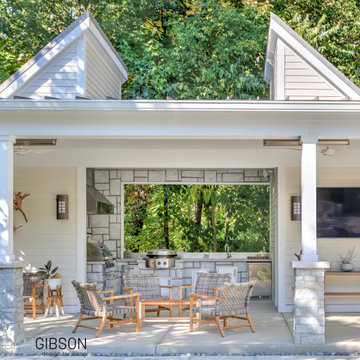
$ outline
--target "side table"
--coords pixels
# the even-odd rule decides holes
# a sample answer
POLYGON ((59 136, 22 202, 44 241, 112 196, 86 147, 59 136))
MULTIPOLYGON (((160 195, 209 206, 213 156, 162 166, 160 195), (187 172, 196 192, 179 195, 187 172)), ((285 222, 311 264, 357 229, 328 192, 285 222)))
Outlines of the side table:
POLYGON ((64 315, 63 302, 62 287, 57 286, 57 289, 53 290, 48 287, 48 291, 46 309, 44 317, 47 317, 49 313, 52 314, 54 306, 55 306, 55 308, 56 316, 59 317, 59 306, 61 311, 62 315, 64 315))

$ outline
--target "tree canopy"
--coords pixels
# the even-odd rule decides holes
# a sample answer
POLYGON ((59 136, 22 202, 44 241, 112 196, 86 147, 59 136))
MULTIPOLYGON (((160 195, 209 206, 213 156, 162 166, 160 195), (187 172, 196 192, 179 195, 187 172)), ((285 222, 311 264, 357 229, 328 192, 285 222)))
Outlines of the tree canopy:
POLYGON ((258 0, 99 0, 90 1, 24 0, 2 0, 0 6, 0 81, 7 78, 87 9, 91 11, 128 67, 130 79, 123 85, 123 98, 133 98, 137 97, 163 99, 168 97, 180 99, 222 99, 267 98, 269 91, 263 79, 263 72, 269 16, 271 10, 283 19, 341 71, 360 86, 360 53, 359 49, 360 27, 360 0, 274 0, 270 2, 258 0))

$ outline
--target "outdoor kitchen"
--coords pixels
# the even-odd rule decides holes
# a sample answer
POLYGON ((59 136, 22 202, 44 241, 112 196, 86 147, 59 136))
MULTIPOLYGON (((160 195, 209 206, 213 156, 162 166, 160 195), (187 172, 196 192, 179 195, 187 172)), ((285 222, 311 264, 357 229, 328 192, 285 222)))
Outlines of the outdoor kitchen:
MULTIPOLYGON (((258 280, 253 293, 257 297, 271 298, 272 291, 271 256, 268 252, 255 253, 241 252, 230 252, 228 247, 226 252, 186 252, 163 249, 152 249, 146 252, 125 252, 123 242, 124 230, 124 197, 124 184, 129 183, 202 183, 210 182, 223 183, 263 183, 269 180, 269 174, 262 170, 244 169, 231 171, 227 170, 127 170, 105 169, 87 169, 88 228, 87 243, 87 282, 97 282, 103 290, 114 289, 118 294, 122 289, 121 278, 122 274, 127 273, 150 274, 155 273, 159 274, 162 285, 170 285, 174 287, 173 294, 174 299, 178 297, 177 286, 188 285, 195 285, 198 272, 219 273, 232 273, 232 282, 245 282, 249 280, 258 280)), ((168 289, 163 289, 165 296, 168 289)), ((187 289, 186 297, 191 289, 187 289)))

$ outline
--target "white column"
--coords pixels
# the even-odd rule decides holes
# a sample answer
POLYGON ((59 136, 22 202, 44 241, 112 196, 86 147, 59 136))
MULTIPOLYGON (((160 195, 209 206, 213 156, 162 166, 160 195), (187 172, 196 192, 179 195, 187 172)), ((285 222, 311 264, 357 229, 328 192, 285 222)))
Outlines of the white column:
POLYGON ((13 242, 13 148, 14 138, 10 136, 0 136, 0 214, 0 263, 10 262, 15 261, 13 242))
POLYGON ((87 232, 86 197, 86 167, 77 167, 77 232, 77 281, 82 282, 86 282, 86 250, 87 238, 86 240, 87 232))
POLYGON ((316 149, 317 137, 301 137, 302 150, 301 157, 301 234, 302 250, 301 261, 306 262, 314 262, 318 261, 317 246, 316 201, 316 149))

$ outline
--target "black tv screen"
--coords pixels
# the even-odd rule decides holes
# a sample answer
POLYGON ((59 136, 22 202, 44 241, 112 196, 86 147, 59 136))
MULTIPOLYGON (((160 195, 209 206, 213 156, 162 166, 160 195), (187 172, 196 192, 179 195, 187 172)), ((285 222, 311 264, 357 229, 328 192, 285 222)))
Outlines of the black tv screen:
POLYGON ((319 238, 326 237, 360 237, 360 188, 317 188, 317 235, 319 238))

